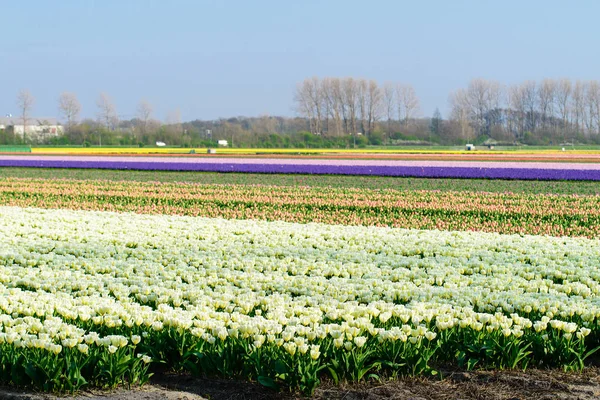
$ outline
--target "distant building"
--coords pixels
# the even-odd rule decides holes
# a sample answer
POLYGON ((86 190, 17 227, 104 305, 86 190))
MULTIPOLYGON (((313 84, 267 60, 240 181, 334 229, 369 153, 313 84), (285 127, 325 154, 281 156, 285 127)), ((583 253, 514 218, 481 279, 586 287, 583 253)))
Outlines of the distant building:
POLYGON ((28 140, 43 140, 49 138, 58 136, 62 134, 64 130, 63 126, 58 122, 56 118, 29 118, 26 127, 23 124, 22 118, 16 117, 0 117, 0 130, 6 130, 11 129, 16 136, 23 137, 24 132, 28 140))

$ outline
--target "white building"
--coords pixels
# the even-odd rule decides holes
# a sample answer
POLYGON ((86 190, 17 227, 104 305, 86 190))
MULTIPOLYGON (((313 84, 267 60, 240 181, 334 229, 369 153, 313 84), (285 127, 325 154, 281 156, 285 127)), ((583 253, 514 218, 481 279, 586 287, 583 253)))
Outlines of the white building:
POLYGON ((28 118, 26 128, 23 124, 22 118, 16 117, 0 117, 0 130, 12 129, 15 135, 22 137, 25 132, 26 138, 30 140, 42 140, 62 134, 64 130, 62 125, 58 122, 56 118, 28 118))

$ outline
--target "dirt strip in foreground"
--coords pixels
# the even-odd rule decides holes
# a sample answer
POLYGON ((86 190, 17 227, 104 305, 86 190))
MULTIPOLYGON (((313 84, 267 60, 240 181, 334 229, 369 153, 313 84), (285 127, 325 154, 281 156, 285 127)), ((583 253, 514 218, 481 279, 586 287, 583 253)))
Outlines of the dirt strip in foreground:
MULTIPOLYGON (((335 385, 325 381, 314 394, 313 399, 322 400, 372 400, 395 399, 432 400, 466 399, 487 400, 502 400, 533 399, 590 400, 600 398, 600 368, 590 367, 580 373, 566 373, 559 371, 529 370, 525 372, 519 371, 506 371, 448 372, 444 380, 424 378, 406 378, 380 383, 368 383, 335 385)), ((270 400, 294 400, 303 398, 300 394, 278 393, 254 383, 228 380, 202 379, 179 375, 163 375, 153 378, 153 384, 132 390, 119 389, 114 391, 87 391, 74 396, 58 397, 54 395, 28 393, 5 388, 0 390, 0 399, 29 400, 55 400, 59 399, 86 400, 202 400, 243 400, 247 399, 270 400)))

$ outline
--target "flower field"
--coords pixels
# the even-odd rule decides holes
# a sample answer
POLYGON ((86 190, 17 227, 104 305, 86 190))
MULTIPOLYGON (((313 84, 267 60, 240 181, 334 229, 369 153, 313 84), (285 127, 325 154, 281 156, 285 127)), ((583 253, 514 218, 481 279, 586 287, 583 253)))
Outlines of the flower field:
POLYGON ((545 234, 555 236, 573 236, 600 237, 600 195, 569 195, 456 191, 373 189, 344 187, 336 188, 231 184, 198 184, 143 182, 115 182, 111 181, 16 178, 0 179, 0 203, 14 206, 130 212, 149 214, 168 214, 235 219, 279 220, 304 223, 317 222, 330 224, 383 226, 422 229, 473 230, 491 232, 529 234, 545 234))
POLYGON ((22 155, 0 156, 0 167, 74 168, 184 171, 229 172, 280 174, 321 174, 443 178, 468 178, 538 180, 577 180, 600 181, 600 164, 594 163, 564 162, 534 162, 510 161, 488 162, 430 160, 314 159, 267 158, 263 159, 222 157, 164 157, 100 156, 80 155, 60 156, 36 155, 26 156, 22 155))
POLYGON ((600 195, 600 185, 593 181, 542 181, 439 178, 389 177, 375 176, 363 176, 296 174, 213 173, 209 172, 115 170, 33 168, 0 168, 0 179, 9 178, 18 178, 83 180, 103 180, 123 182, 143 182, 236 185, 257 185, 306 187, 319 188, 347 188, 380 190, 391 189, 401 191, 413 191, 417 190, 438 191, 537 194, 600 195))
POLYGON ((527 366, 582 368, 586 358, 598 343, 600 242, 596 239, 444 231, 240 220, 9 207, 0 207, 0 306, 1 314, 0 363, 2 382, 51 389, 75 389, 89 385, 110 386, 122 382, 139 383, 148 379, 148 367, 164 361, 170 368, 201 374, 254 379, 268 386, 281 385, 310 393, 324 374, 335 380, 355 381, 376 376, 435 373, 436 364, 451 362, 463 367, 523 368, 527 366))
POLYGON ((0 384, 50 391, 75 391, 86 388, 145 384, 158 371, 255 381, 267 387, 312 393, 321 381, 352 382, 418 375, 433 376, 447 368, 488 369, 560 368, 570 371, 583 369, 600 345, 600 188, 591 180, 551 181, 405 178, 388 176, 298 175, 75 169, 0 168, 0 384))
MULTIPOLYGON (((514 147, 509 147, 503 150, 487 150, 483 147, 479 147, 476 151, 468 151, 463 147, 443 147, 433 148, 429 146, 420 147, 416 146, 406 146, 408 147, 388 148, 342 149, 320 148, 218 148, 219 153, 230 155, 242 155, 257 154, 271 157, 282 154, 287 155, 299 154, 304 155, 311 155, 322 154, 328 157, 346 156, 385 155, 393 156, 398 155, 438 155, 442 157, 458 155, 479 157, 481 156, 531 158, 546 157, 550 156, 554 159, 563 157, 570 158, 590 157, 597 158, 599 154, 598 146, 589 146, 582 148, 568 148, 567 152, 563 151, 558 147, 552 147, 534 149, 514 147)), ((202 148, 147 147, 141 148, 135 147, 34 147, 30 151, 36 154, 75 155, 105 154, 128 155, 164 155, 175 154, 180 155, 188 153, 192 150, 197 154, 206 154, 208 149, 202 148)))

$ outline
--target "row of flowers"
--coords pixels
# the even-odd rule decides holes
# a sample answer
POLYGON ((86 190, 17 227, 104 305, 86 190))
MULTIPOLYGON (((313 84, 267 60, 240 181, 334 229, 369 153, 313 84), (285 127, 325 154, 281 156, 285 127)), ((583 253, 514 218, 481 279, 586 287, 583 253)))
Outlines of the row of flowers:
POLYGON ((403 164, 393 166, 393 161, 388 161, 390 165, 377 164, 369 165, 366 160, 350 160, 346 163, 341 160, 319 160, 315 163, 310 163, 306 160, 295 161, 294 159, 282 160, 266 159, 263 163, 252 159, 246 161, 234 158, 217 162, 213 159, 193 159, 158 158, 143 160, 136 158, 127 158, 117 159, 93 157, 87 158, 75 156, 36 158, 36 156, 24 156, 20 157, 0 157, 0 167, 79 168, 130 170, 185 171, 263 173, 276 174, 318 174, 384 176, 437 178, 469 178, 535 180, 571 180, 596 181, 600 180, 600 171, 595 164, 555 164, 549 163, 547 168, 530 166, 525 162, 519 163, 518 167, 504 163, 466 163, 437 161, 439 163, 451 163, 440 165, 428 165, 426 161, 421 165, 403 164))
POLYGON ((600 195, 600 186, 594 181, 520 181, 516 180, 462 179, 407 178, 362 176, 289 174, 199 173, 189 172, 76 169, 27 168, 2 168, 0 172, 0 178, 29 178, 126 181, 153 182, 180 182, 207 184, 218 184, 288 186, 379 189, 461 191, 505 193, 503 192, 530 194, 563 194, 600 195))
POLYGON ((368 374, 403 374, 434 373, 437 362, 457 362, 464 367, 485 366, 512 368, 530 365, 580 368, 599 340, 600 242, 596 239, 412 230, 371 227, 232 220, 8 207, 0 207, 0 367, 6 371, 23 369, 23 375, 0 374, 5 383, 20 384, 19 378, 44 388, 60 378, 77 388, 89 384, 109 385, 119 381, 134 383, 147 379, 150 359, 164 362, 174 370, 185 369, 193 373, 249 377, 271 387, 281 384, 311 392, 324 372, 334 379, 360 380, 368 374))
POLYGON ((234 185, 134 182, 87 181, 17 178, 0 179, 0 202, 7 205, 52 208, 70 208, 90 210, 125 211, 158 214, 170 214, 245 219, 282 220, 292 222, 318 222, 332 224, 384 226, 421 229, 474 230, 490 232, 598 237, 600 233, 600 195, 566 195, 453 191, 404 191, 388 189, 302 187, 253 185, 234 185))
MULTIPOLYGON (((509 159, 518 158, 533 159, 549 157, 553 159, 568 159, 574 161, 581 158, 598 159, 598 152, 594 150, 587 150, 571 148, 566 152, 559 149, 533 150, 500 150, 486 151, 448 150, 415 148, 395 149, 332 149, 286 148, 220 148, 218 153, 225 153, 229 157, 236 155, 246 157, 254 156, 263 157, 291 157, 301 154, 304 158, 318 155, 330 158, 375 157, 394 157, 419 156, 443 158, 457 156, 461 159, 493 157, 497 159, 509 159)), ((156 155, 181 157, 193 149, 186 148, 165 148, 149 147, 145 148, 133 147, 127 148, 119 147, 115 148, 49 147, 37 148, 31 148, 33 154, 52 154, 61 155, 74 154, 78 155, 101 154, 142 155, 156 155)), ((196 157, 207 153, 208 148, 194 148, 196 157)))

